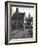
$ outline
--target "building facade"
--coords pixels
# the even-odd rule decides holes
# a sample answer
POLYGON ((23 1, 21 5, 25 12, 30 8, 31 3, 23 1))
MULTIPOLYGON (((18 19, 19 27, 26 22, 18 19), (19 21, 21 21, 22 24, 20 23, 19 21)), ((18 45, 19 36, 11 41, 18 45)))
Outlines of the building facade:
POLYGON ((13 30, 18 29, 23 29, 24 18, 24 14, 26 13, 20 13, 18 10, 18 8, 16 8, 16 12, 13 14, 12 21, 12 28, 13 30))

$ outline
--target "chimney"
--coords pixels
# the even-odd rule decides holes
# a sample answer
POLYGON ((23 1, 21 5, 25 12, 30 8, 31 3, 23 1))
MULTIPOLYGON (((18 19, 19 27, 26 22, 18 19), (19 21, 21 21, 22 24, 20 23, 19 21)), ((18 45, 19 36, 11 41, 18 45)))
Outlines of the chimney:
POLYGON ((18 8, 16 8, 16 12, 18 12, 18 8))

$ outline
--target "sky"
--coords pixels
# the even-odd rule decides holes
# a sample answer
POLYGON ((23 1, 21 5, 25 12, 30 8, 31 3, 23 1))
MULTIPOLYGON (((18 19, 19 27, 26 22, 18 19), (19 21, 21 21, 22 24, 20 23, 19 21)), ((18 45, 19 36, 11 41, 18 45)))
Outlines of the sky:
POLYGON ((16 8, 18 8, 18 10, 20 13, 24 13, 25 11, 26 18, 29 14, 29 12, 32 17, 34 14, 35 9, 33 8, 29 8, 23 7, 11 7, 12 9, 12 17, 14 12, 15 14, 16 8))

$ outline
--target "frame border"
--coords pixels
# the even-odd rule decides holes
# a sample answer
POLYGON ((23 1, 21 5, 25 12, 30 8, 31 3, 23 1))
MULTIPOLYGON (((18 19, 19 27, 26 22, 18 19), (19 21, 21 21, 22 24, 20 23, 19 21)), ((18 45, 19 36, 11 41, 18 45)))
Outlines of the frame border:
POLYGON ((5 44, 7 45, 18 44, 24 44, 27 43, 25 44, 30 43, 37 43, 37 3, 27 2, 20 2, 10 1, 6 1, 5 3, 5 44), (26 4, 31 4, 36 5, 36 41, 27 42, 23 42, 15 43, 8 43, 8 6, 7 7, 8 3, 15 3, 26 4), (6 28, 6 22, 7 24, 7 31, 6 28), (7 23, 6 20, 6 18, 7 19, 7 23), (7 15, 6 15, 6 14, 7 14, 7 15), (6 17, 7 16, 7 18, 6 17))

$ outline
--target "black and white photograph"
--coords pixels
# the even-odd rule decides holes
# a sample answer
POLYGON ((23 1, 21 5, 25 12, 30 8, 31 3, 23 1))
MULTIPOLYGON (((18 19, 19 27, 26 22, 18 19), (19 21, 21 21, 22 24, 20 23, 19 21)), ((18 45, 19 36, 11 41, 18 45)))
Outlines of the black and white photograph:
POLYGON ((6 29, 5 34, 6 32, 5 36, 6 40, 5 38, 7 44, 9 44, 14 43, 12 44, 17 43, 17 44, 20 43, 29 43, 36 42, 37 38, 35 37, 37 37, 36 32, 37 34, 37 26, 36 28, 37 24, 37 18, 36 20, 37 14, 37 12, 36 14, 37 10, 37 4, 35 3, 28 3, 18 2, 20 3, 14 2, 7 2, 5 3, 9 5, 5 5, 6 13, 5 11, 6 15, 5 13, 6 21, 5 20, 6 25, 6 29))
POLYGON ((32 38, 33 36, 33 15, 32 17, 33 13, 33 8, 30 8, 30 11, 29 8, 19 7, 12 7, 11 10, 12 8, 11 19, 11 38, 17 39, 18 38, 32 38), (14 10, 14 11, 13 12, 13 10, 14 10))

